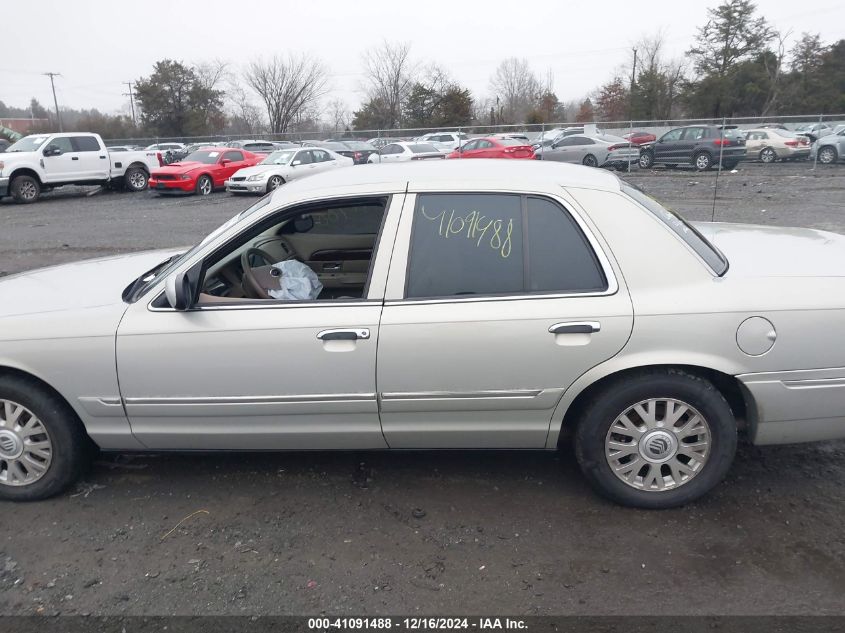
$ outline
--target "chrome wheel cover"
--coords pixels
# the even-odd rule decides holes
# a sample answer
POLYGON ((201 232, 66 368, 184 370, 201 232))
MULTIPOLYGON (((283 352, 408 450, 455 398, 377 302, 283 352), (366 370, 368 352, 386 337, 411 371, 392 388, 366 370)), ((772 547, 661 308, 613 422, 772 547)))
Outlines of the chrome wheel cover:
POLYGON ((11 486, 22 486, 31 484, 40 479, 49 469, 53 454, 52 442, 45 426, 33 413, 22 405, 9 400, 0 400, 0 485, 11 486))
POLYGON ((210 195, 212 187, 210 179, 206 178, 202 178, 200 185, 200 195, 210 195))
POLYGON ((272 191, 280 187, 282 183, 281 177, 277 176, 272 176, 269 181, 269 190, 272 191))
POLYGON ((770 163, 775 161, 776 157, 775 151, 770 148, 762 150, 760 157, 761 161, 766 163, 770 163))
POLYGON ((610 427, 605 439, 605 455, 612 472, 625 484, 639 490, 657 492, 675 489, 688 483, 702 471, 710 454, 712 443, 710 428, 705 418, 689 404, 673 398, 653 398, 636 403, 619 415, 610 427))
POLYGON ((695 158, 695 165, 697 169, 702 170, 707 169, 710 165, 710 161, 709 157, 705 154, 701 154, 695 158))
POLYGON ((832 148, 827 147, 823 148, 819 151, 818 158, 819 162, 825 164, 829 164, 835 161, 835 154, 832 148))

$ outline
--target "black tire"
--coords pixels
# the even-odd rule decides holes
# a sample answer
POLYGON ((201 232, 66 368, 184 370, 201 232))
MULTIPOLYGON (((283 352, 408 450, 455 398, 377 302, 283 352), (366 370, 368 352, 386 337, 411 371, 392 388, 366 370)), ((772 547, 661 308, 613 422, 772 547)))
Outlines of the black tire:
POLYGON ((269 193, 280 187, 281 185, 285 184, 285 180, 281 176, 273 175, 268 178, 268 180, 266 192, 269 193))
POLYGON ((640 153, 639 164, 640 168, 644 169, 648 169, 653 167, 655 161, 653 152, 649 150, 645 150, 640 153))
POLYGON ((693 166, 699 171, 705 171, 710 169, 713 165, 713 159, 711 155, 707 152, 698 152, 693 156, 692 161, 693 166))
MULTIPOLYGON (((582 471, 593 488, 602 495, 622 505, 651 509, 671 508, 689 503, 703 496, 721 481, 728 471, 735 455, 737 442, 736 422, 730 407, 720 392, 709 382, 699 377, 677 370, 651 370, 614 381, 594 395, 586 407, 576 430, 575 439, 576 456, 582 471), (646 490, 624 481, 615 474, 605 454, 605 443, 609 436, 610 429, 620 415, 633 406, 650 398, 672 398, 683 402, 695 409, 706 422, 710 436, 710 452, 695 475, 675 487, 669 487, 663 490, 646 490)), ((648 463, 639 457, 643 467, 648 463)), ((660 465, 658 472, 663 472, 664 466, 660 465)))
POLYGON ((203 175, 198 178, 196 187, 195 191, 197 195, 203 196, 210 195, 213 190, 213 183, 211 179, 208 175, 203 175))
POLYGON ((591 154, 587 154, 582 161, 582 165, 590 167, 598 167, 598 162, 595 156, 591 154))
POLYGON ((124 185, 127 190, 135 192, 146 190, 148 187, 148 177, 147 171, 140 167, 131 167, 126 170, 124 177, 124 185))
MULTIPOLYGON (((17 377, 1 377, 0 382, 0 399, 12 401, 24 407, 40 420, 46 430, 52 445, 52 456, 46 472, 32 483, 16 486, 0 483, 0 500, 31 501, 45 499, 61 492, 77 480, 84 470, 95 451, 95 446, 87 436, 81 423, 71 408, 55 394, 26 379, 17 377)), ((8 469, 7 463, 0 458, 0 469, 8 469)))
POLYGON ((838 156, 836 148, 832 146, 824 146, 818 149, 818 162, 822 164, 833 164, 838 161, 838 156))
POLYGON ((41 192, 40 182, 36 178, 26 175, 21 175, 15 177, 10 186, 10 193, 15 202, 23 204, 27 204, 35 202, 39 199, 41 192))
POLYGON ((770 147, 766 147, 761 150, 759 154, 759 158, 761 162, 766 163, 772 163, 777 162, 778 158, 776 151, 770 147))

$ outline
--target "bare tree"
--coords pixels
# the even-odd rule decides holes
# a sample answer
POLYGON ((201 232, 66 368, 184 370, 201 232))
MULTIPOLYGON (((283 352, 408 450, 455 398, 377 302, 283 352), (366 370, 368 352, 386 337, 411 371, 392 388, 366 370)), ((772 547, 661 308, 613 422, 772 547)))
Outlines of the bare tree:
POLYGON ((245 133, 253 136, 262 132, 265 127, 263 116, 260 108, 253 103, 249 95, 242 86, 234 81, 230 82, 227 92, 227 96, 231 105, 230 124, 231 128, 236 128, 236 133, 245 133))
POLYGON ((341 99, 334 99, 328 103, 328 121, 334 131, 337 132, 345 130, 350 125, 350 113, 346 103, 341 99))
POLYGON ((246 81, 264 102, 272 133, 285 133, 293 123, 301 120, 304 112, 313 108, 326 89, 327 74, 322 62, 308 55, 298 55, 290 54, 286 57, 276 56, 267 61, 260 59, 249 64, 245 76, 246 81))
POLYGON ((491 89, 502 106, 502 115, 507 123, 523 122, 528 113, 536 104, 542 92, 543 87, 540 81, 528 64, 527 60, 513 57, 501 62, 490 81, 491 89))
POLYGON ((364 58, 365 92, 371 104, 378 104, 387 125, 391 127, 400 127, 402 119, 402 107, 411 89, 416 69, 410 58, 410 43, 392 43, 384 41, 382 47, 365 53, 364 58))

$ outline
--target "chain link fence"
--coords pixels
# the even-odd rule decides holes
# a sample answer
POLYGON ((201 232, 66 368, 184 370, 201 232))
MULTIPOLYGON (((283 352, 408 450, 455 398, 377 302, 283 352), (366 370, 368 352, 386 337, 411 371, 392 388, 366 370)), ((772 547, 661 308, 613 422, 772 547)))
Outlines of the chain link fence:
POLYGON ((431 127, 354 130, 334 130, 328 129, 279 133, 209 135, 199 136, 164 136, 112 139, 105 141, 109 145, 135 145, 144 146, 167 142, 178 142, 188 144, 206 142, 222 142, 246 139, 301 142, 306 141, 349 140, 366 140, 384 138, 409 140, 427 133, 438 132, 461 132, 473 137, 495 134, 522 134, 532 140, 558 129, 576 126, 593 125, 603 133, 621 136, 633 131, 649 132, 658 136, 675 127, 696 124, 736 125, 743 129, 750 129, 765 124, 781 124, 791 131, 808 126, 819 125, 833 130, 838 124, 845 124, 845 113, 839 114, 816 114, 777 116, 649 120, 573 122, 530 124, 452 126, 443 128, 431 127))

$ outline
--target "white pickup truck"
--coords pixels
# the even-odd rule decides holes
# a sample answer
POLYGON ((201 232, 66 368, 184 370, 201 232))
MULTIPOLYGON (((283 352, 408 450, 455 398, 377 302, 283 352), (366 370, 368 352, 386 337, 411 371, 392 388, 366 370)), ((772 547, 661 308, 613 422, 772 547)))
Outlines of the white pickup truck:
POLYGON ((18 203, 34 203, 43 191, 68 184, 83 185, 93 184, 106 185, 121 185, 132 192, 147 189, 150 171, 163 164, 160 152, 140 150, 110 154, 100 135, 87 133, 49 133, 26 136, 7 148, 6 152, 0 155, 0 199, 8 194, 18 203))

